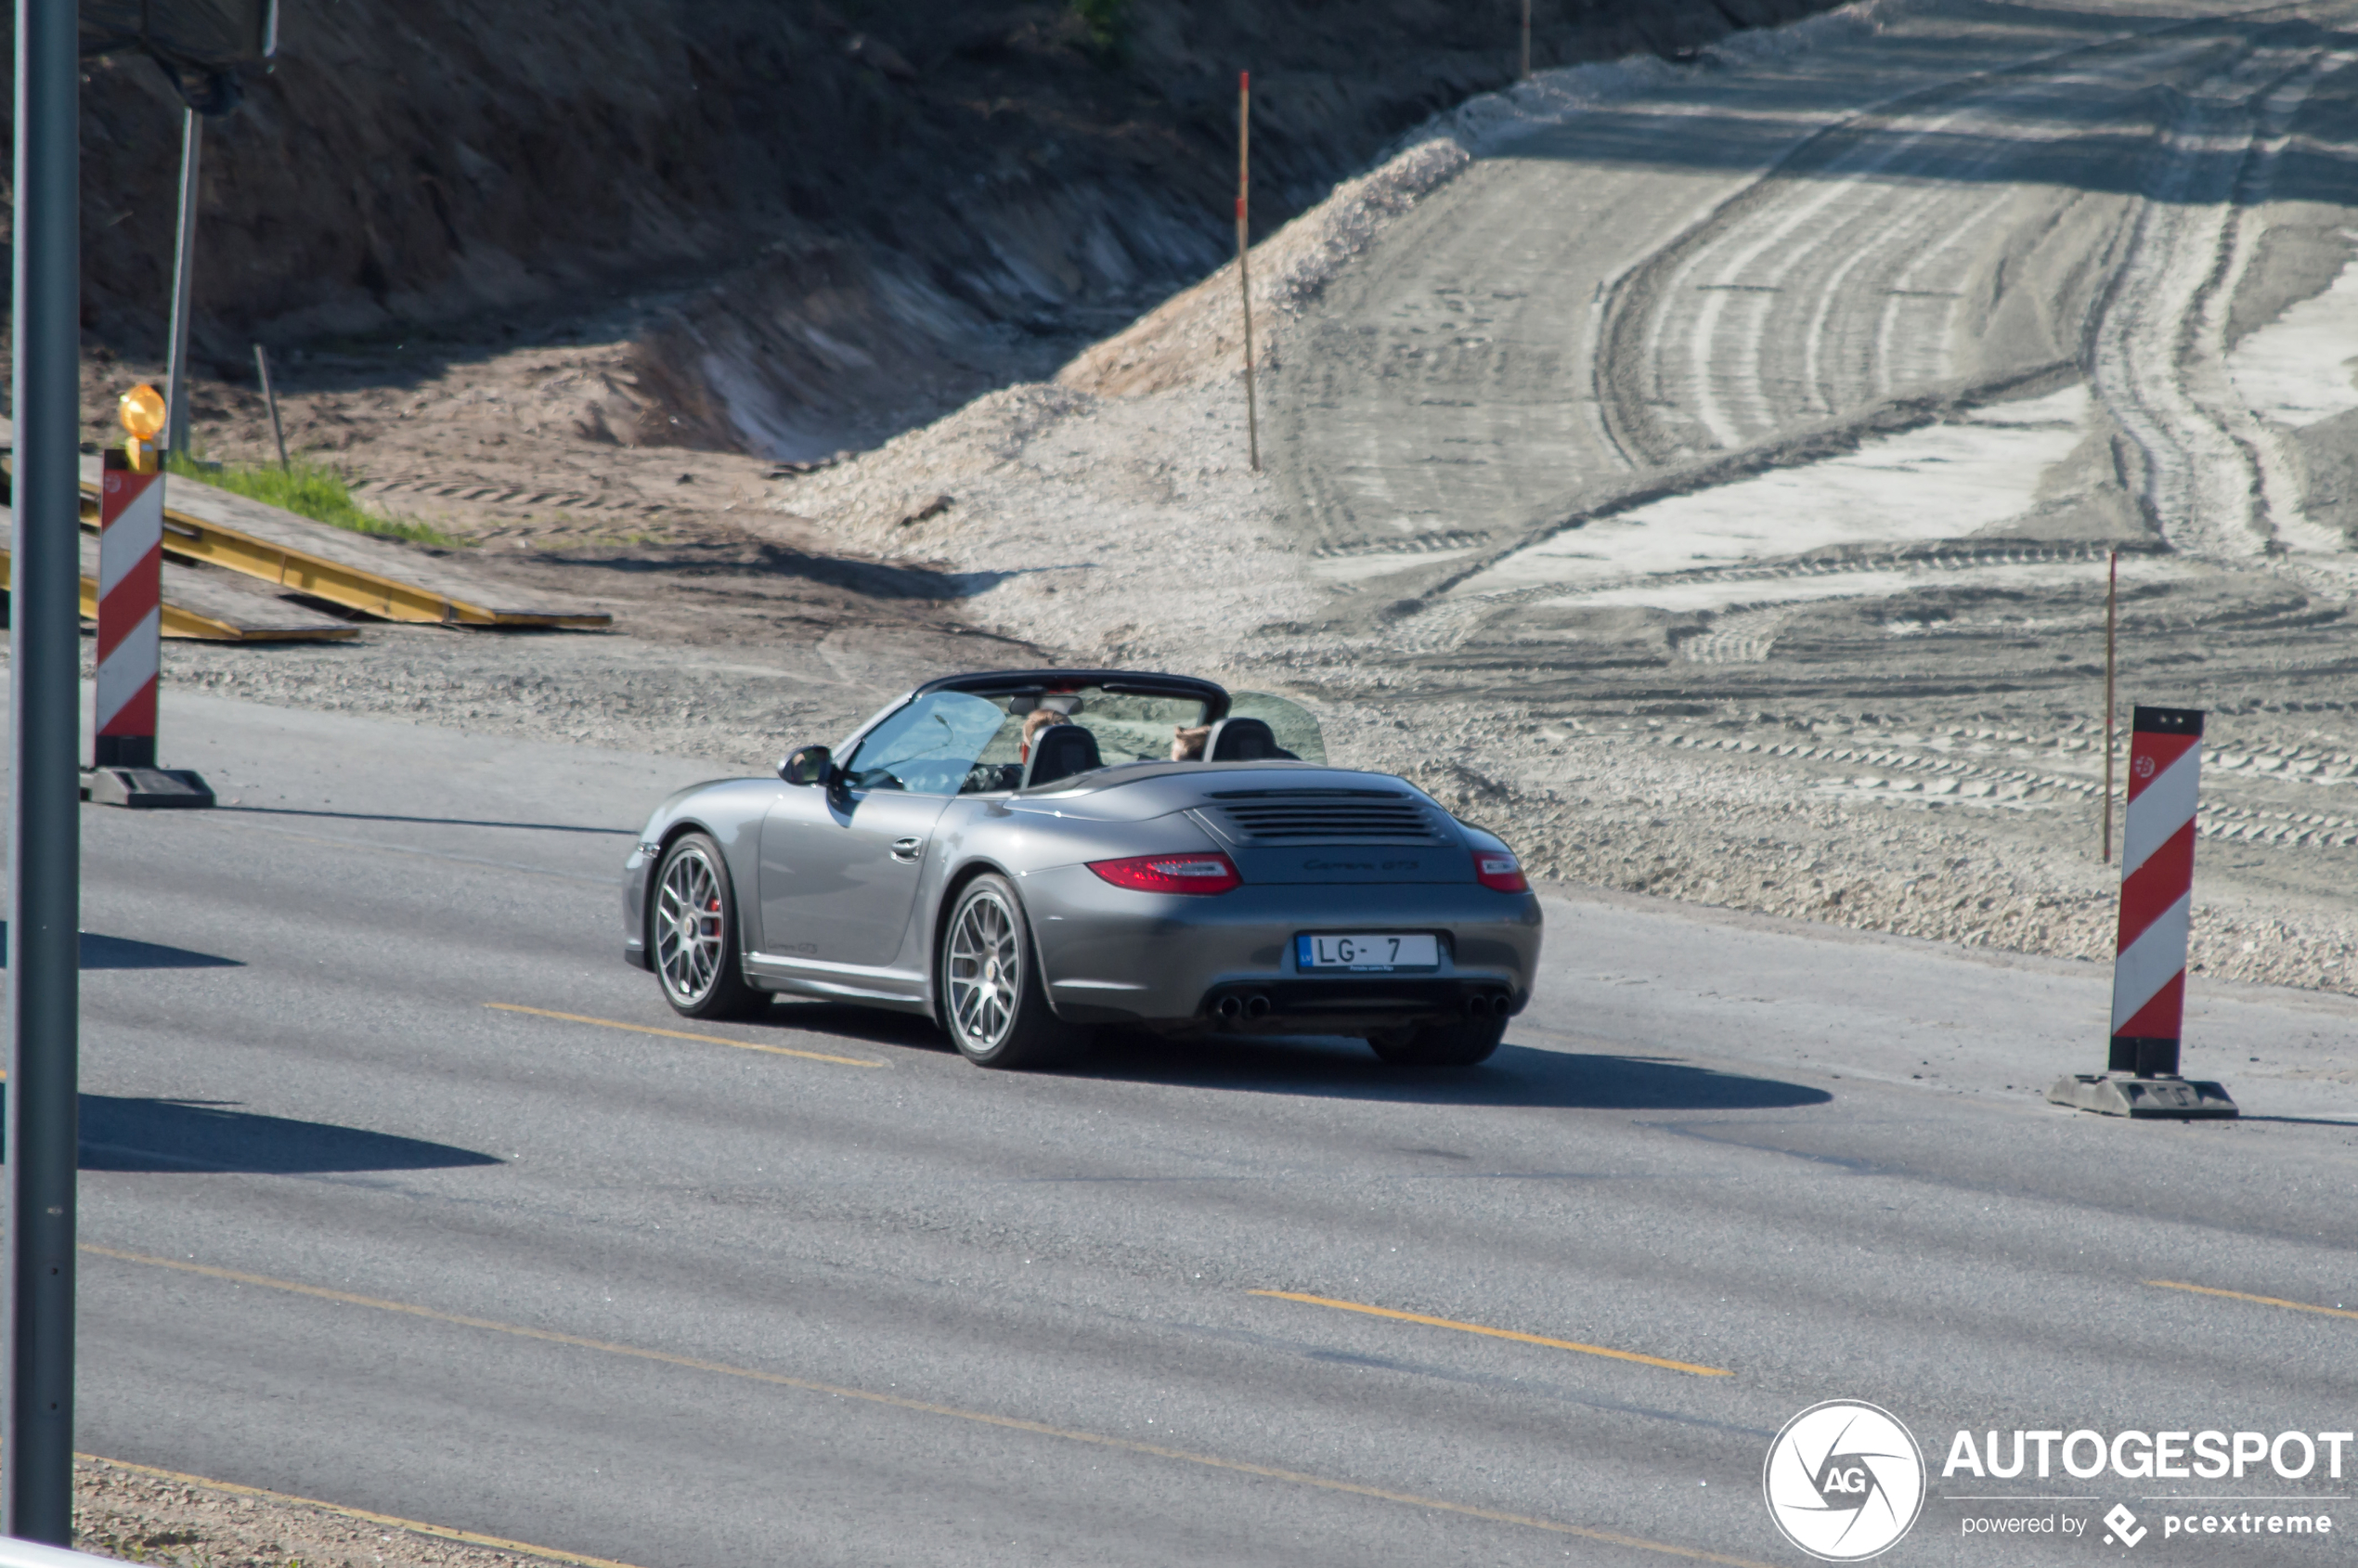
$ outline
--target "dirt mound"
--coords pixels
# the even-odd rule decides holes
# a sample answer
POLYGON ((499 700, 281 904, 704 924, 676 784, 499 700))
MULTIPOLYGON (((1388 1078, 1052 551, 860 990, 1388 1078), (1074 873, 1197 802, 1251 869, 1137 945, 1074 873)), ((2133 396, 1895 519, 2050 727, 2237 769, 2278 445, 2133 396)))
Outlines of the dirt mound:
MULTIPOLYGON (((292 351, 453 331, 478 354, 581 327, 632 342, 633 408, 609 408, 605 433, 623 442, 737 447, 792 460, 869 444, 1006 382, 1045 375, 1075 348, 1219 264, 1229 250, 1235 69, 1256 70, 1258 222, 1273 230, 1433 111, 1509 79, 1514 69, 1513 8, 1380 0, 1349 8, 1185 0, 1087 8, 1055 4, 918 0, 885 10, 810 0, 721 0, 685 8, 635 0, 584 0, 553 27, 540 14, 475 0, 422 0, 400 6, 290 6, 278 66, 208 132, 196 343, 215 375, 247 383, 253 339, 292 351)), ((160 354, 172 258, 179 107, 152 64, 128 58, 94 62, 84 93, 84 323, 97 343, 135 359, 160 354)), ((1786 19, 1816 0, 1542 1, 1535 43, 1540 64, 1691 49, 1742 24, 1786 19)))
MULTIPOLYGON (((1673 81, 1677 67, 1660 55, 1643 55, 1546 71, 1502 91, 1482 94, 1454 106, 1402 138, 1397 150, 1368 173, 1338 185, 1327 198, 1252 247, 1256 356, 1272 368, 1279 363, 1285 328, 1354 256, 1366 252, 1384 225, 1483 155, 1560 123, 1567 116, 1673 81)), ((1084 350, 1056 376, 1067 386, 1107 395, 1137 395, 1163 391, 1238 360, 1243 347, 1236 262, 1230 261, 1203 281, 1180 292, 1125 330, 1084 350)), ((1893 0, 1868 0, 1797 26, 1775 27, 1820 7, 1805 5, 1761 4, 1748 19, 1760 28, 1714 45, 1707 58, 1719 70, 1755 64, 1815 46, 1828 37, 1873 32, 1893 0)), ((1691 45, 1668 51, 1674 58, 1696 55, 1691 45)))
MULTIPOLYGON (((1437 136, 1406 150, 1371 173, 1339 186, 1331 197, 1252 248, 1260 267, 1253 283, 1254 311, 1265 332, 1257 349, 1264 363, 1276 363, 1282 317, 1294 314, 1349 258, 1366 248, 1382 223, 1467 165, 1471 156, 1455 140, 1437 136)), ((1163 391, 1240 358, 1243 327, 1237 297, 1237 263, 1231 261, 1203 281, 1174 296, 1130 328, 1085 351, 1057 374, 1062 384, 1102 395, 1132 395, 1163 391)))

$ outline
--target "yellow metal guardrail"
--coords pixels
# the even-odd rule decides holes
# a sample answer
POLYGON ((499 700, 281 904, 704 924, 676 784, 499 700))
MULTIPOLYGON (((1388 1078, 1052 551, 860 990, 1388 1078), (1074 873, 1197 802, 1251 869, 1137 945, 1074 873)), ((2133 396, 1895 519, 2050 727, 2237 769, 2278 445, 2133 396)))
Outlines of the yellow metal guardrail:
MULTIPOLYGON (((335 604, 395 622, 483 627, 589 628, 609 626, 613 617, 605 613, 575 614, 488 608, 442 592, 268 540, 165 507, 163 548, 166 556, 221 567, 335 604)), ((95 526, 97 513, 96 486, 84 482, 84 524, 95 526)))
MULTIPOLYGON (((248 628, 195 612, 167 601, 162 604, 162 635, 175 639, 233 641, 330 641, 349 639, 357 635, 358 628, 317 627, 269 628, 248 628)), ((85 620, 97 621, 98 594, 97 581, 87 576, 80 577, 80 614, 85 620)), ((0 592, 4 592, 12 585, 12 553, 0 549, 0 592)))

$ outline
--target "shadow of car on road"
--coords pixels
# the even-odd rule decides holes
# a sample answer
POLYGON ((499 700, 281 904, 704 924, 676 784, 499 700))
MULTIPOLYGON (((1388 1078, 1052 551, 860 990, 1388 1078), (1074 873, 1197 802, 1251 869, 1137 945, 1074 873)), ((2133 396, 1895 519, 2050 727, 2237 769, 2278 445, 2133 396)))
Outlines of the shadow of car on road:
POLYGON ((1829 1103, 1833 1095, 1811 1086, 1721 1071, 1668 1058, 1561 1052, 1505 1043, 1490 1060, 1474 1068, 1430 1069, 1386 1065, 1357 1040, 1203 1036, 1170 1040, 1136 1031, 1109 1033, 1074 1071, 1077 1076, 1167 1083, 1214 1090, 1418 1103, 1577 1109, 1747 1109, 1797 1108, 1829 1103))
POLYGON ((495 1156, 410 1137, 247 1112, 222 1102, 115 1096, 84 1093, 80 1098, 80 1169, 86 1172, 306 1174, 417 1170, 503 1164, 495 1156))
POLYGON ((839 1041, 857 1041, 874 1044, 926 1050, 939 1054, 955 1054, 950 1039, 929 1017, 835 1002, 781 996, 756 1022, 762 1027, 805 1031, 839 1041))
MULTIPOLYGON (((1409 1069, 1382 1063, 1359 1040, 1329 1037, 1206 1035, 1165 1037, 1142 1030, 1108 1029, 1084 1058, 1059 1076, 1235 1091, 1420 1103, 1535 1107, 1573 1109, 1705 1110, 1790 1108, 1829 1104, 1833 1096, 1820 1088, 1714 1069, 1668 1057, 1561 1052, 1505 1043, 1489 1061, 1471 1069, 1409 1069)), ((954 1055, 949 1038, 927 1018, 826 1002, 797 1000, 773 1006, 760 1021, 767 1026, 880 1045, 954 1055)))

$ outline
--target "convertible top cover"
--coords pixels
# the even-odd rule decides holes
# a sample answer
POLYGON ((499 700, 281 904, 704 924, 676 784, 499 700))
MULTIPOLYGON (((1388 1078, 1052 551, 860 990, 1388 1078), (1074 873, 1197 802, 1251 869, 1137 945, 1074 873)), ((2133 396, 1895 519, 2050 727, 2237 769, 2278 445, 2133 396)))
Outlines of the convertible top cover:
POLYGON ((1204 704, 1204 722, 1211 722, 1226 716, 1230 701, 1229 693, 1215 683, 1197 678, 1162 673, 1098 669, 1036 669, 961 674, 931 680, 915 688, 913 696, 939 691, 952 691, 979 694, 1000 694, 1030 692, 1051 694, 1095 687, 1115 693, 1197 700, 1204 704))

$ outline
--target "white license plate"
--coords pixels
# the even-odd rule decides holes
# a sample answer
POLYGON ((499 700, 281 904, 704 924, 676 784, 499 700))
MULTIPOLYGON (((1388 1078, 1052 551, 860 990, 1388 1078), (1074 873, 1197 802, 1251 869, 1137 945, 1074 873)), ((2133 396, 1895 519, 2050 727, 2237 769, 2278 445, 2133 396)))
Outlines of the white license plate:
POLYGON ((1297 937, 1297 968, 1302 970, 1336 969, 1389 971, 1396 968, 1435 968, 1439 963, 1438 941, 1434 935, 1356 934, 1315 935, 1305 934, 1297 937))

